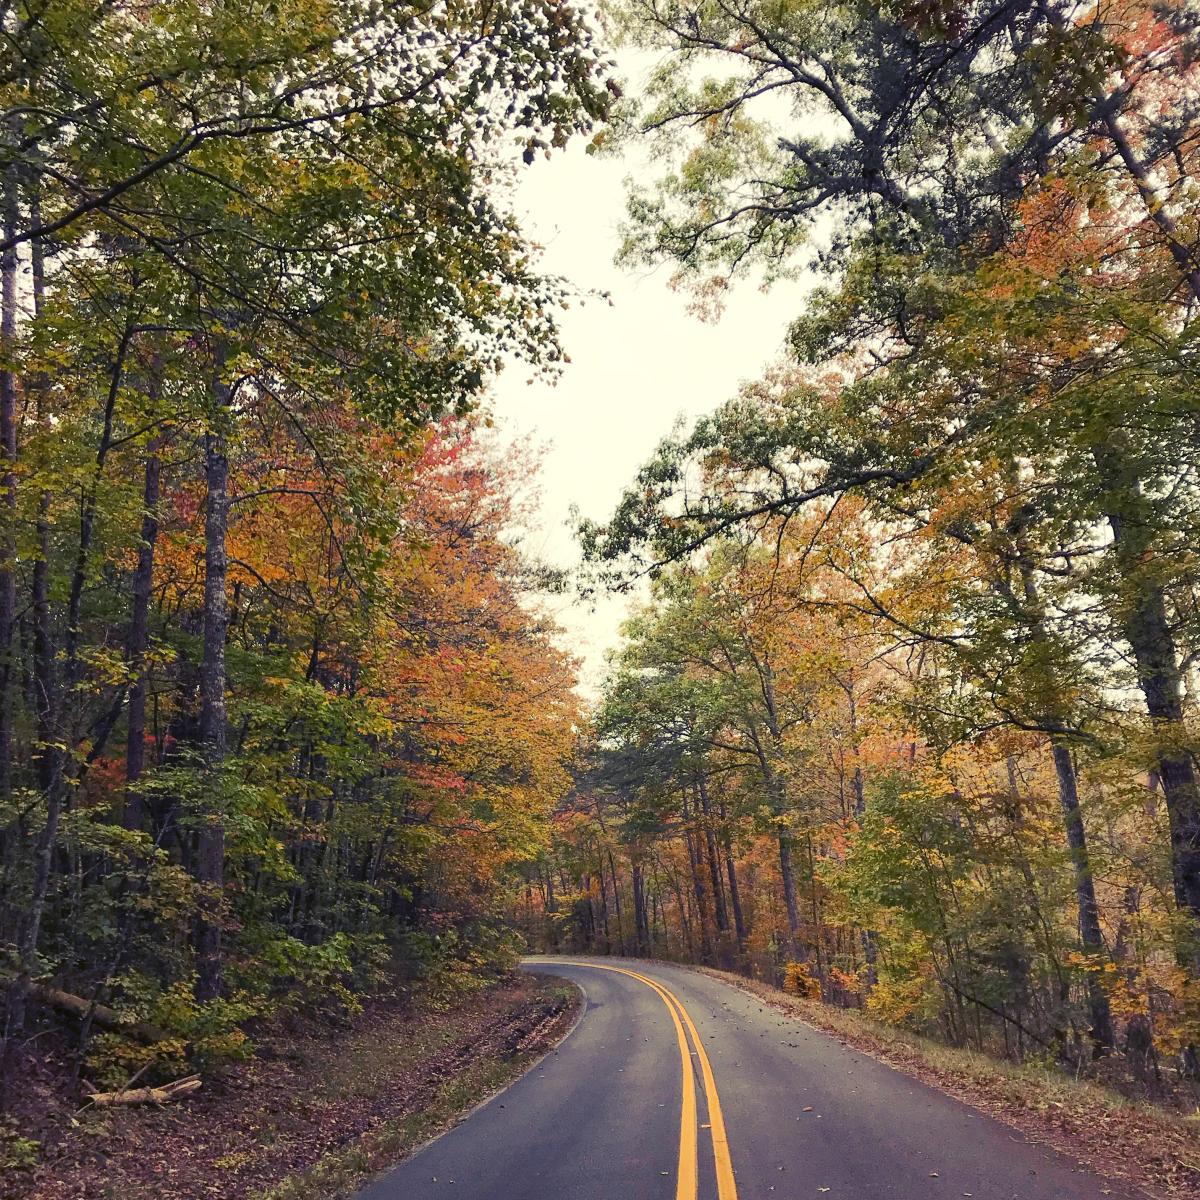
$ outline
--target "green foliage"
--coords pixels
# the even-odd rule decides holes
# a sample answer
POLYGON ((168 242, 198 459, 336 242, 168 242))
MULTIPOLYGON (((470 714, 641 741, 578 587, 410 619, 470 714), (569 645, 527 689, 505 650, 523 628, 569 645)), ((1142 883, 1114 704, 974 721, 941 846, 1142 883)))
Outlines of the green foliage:
POLYGON ((382 935, 338 932, 314 946, 284 933, 265 928, 257 930, 242 940, 240 960, 232 973, 237 985, 249 994, 267 997, 270 1012, 293 1012, 343 1020, 361 1011, 361 996, 378 990, 386 980, 390 956, 382 935))
MULTIPOLYGON (((0 657, 7 665, 0 683, 0 941, 18 968, 160 1029, 157 1045, 107 1029, 84 1048, 96 1078, 118 1085, 150 1061, 160 1076, 249 1054, 244 1025, 286 1012, 345 1018, 395 974, 395 947, 421 932, 441 940, 427 971, 448 994, 512 956, 490 919, 506 872, 543 843, 548 797, 561 785, 574 711, 571 667, 530 595, 535 581, 512 544, 520 466, 489 451, 475 410, 494 373, 513 358, 550 373, 562 359, 556 320, 567 286, 542 272, 511 208, 518 162, 558 148, 605 116, 615 90, 586 15, 555 0, 426 5, 165 0, 145 11, 56 0, 15 9, 0 90, 12 119, 0 134, 5 245, 0 390, 8 501, 0 518, 0 657)), ((4 1026, 17 1037, 30 1012, 14 1010, 4 1026)))
POLYGON ((0 1119, 0 1171, 7 1170, 16 1171, 32 1168, 39 1162, 41 1154, 41 1142, 21 1135, 9 1118, 0 1119))
POLYGON ((121 1087, 135 1074, 143 1073, 153 1082, 173 1079, 192 1070, 208 1071, 250 1057, 254 1047, 241 1026, 264 1011, 260 1002, 246 995, 201 1002, 195 999, 193 979, 182 979, 165 985, 145 973, 130 972, 113 981, 119 1013, 131 1025, 141 1022, 162 1032, 164 1036, 154 1041, 108 1029, 92 1039, 87 1066, 98 1084, 113 1088, 121 1087))
POLYGON ((414 931, 405 936, 399 948, 399 954, 414 988, 422 997, 424 1002, 436 1008, 448 1008, 460 997, 487 986, 513 969, 524 948, 520 934, 499 920, 482 920, 463 931, 450 929, 437 933, 414 931))
POLYGON ((905 920, 928 939, 938 938, 946 929, 947 900, 955 886, 971 869, 973 846, 952 795, 925 788, 899 775, 876 781, 859 836, 855 840, 838 883, 867 905, 903 913, 905 920))

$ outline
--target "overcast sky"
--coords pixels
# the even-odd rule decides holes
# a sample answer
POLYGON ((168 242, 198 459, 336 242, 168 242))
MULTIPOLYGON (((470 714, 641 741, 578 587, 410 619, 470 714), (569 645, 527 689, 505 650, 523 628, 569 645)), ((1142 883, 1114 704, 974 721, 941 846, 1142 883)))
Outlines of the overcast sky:
MULTIPOLYGON (((510 368, 493 391, 493 408, 504 432, 512 436, 531 434, 546 446, 541 482, 541 527, 529 549, 559 566, 573 566, 580 558, 568 521, 572 503, 592 518, 607 517, 636 470, 680 416, 691 419, 716 407, 778 355, 787 325, 798 311, 799 285, 780 286, 765 294, 751 282, 736 287, 718 324, 703 323, 688 311, 687 296, 670 289, 671 268, 633 272, 613 266, 624 209, 624 179, 645 164, 586 154, 581 144, 523 170, 515 204, 529 236, 544 246, 543 270, 569 278, 577 287, 609 292, 612 306, 598 299, 573 308, 562 317, 563 342, 571 359, 557 385, 527 383, 527 373, 510 368)), ((603 675, 604 651, 615 644, 628 599, 615 596, 590 608, 567 597, 553 604, 572 649, 584 662, 584 691, 593 692, 603 675)))

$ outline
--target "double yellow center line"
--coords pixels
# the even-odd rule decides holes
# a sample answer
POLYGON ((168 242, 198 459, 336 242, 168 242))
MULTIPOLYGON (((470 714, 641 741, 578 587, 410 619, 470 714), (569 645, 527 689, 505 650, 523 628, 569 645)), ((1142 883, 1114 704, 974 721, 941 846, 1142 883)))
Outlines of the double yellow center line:
POLYGON ((682 1066, 682 1103, 676 1200, 697 1200, 698 1184, 698 1133, 697 1098, 688 1040, 689 1033, 700 1068, 704 1086, 719 1200, 738 1200, 730 1156, 728 1140, 713 1070, 695 1025, 683 1004, 669 989, 650 977, 629 969, 591 962, 571 962, 566 965, 611 971, 634 978, 654 990, 667 1006, 675 1028, 682 1066))

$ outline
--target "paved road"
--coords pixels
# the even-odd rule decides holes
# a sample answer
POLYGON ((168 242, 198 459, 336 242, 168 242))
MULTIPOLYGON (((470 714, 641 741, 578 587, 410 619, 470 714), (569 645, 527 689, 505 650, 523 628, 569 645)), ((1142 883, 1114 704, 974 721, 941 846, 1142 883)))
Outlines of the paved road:
POLYGON ((693 971, 629 960, 531 958, 525 969, 567 977, 582 987, 587 1000, 580 1023, 556 1052, 456 1128, 359 1193, 359 1200, 747 1200, 1067 1200, 1130 1200, 1127 1193, 1076 1168, 1068 1159, 1027 1143, 1013 1130, 763 1005, 749 994, 693 971))

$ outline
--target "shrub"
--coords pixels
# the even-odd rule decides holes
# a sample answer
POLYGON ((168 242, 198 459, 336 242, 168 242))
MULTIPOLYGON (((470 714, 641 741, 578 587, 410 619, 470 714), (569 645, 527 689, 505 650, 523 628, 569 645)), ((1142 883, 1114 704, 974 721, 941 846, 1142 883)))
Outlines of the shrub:
POLYGON ((808 963, 792 961, 785 964, 784 971, 783 989, 789 993, 811 999, 821 999, 821 989, 820 982, 812 976, 808 963))
POLYGON ((252 1055, 253 1047, 241 1026, 262 1011, 262 1006, 242 995, 199 1003, 194 996, 194 980, 180 980, 165 986, 143 974, 130 973, 118 978, 115 1006, 131 1025, 140 1022, 159 1028, 165 1036, 151 1044, 111 1029, 97 1035, 91 1043, 87 1063, 93 1081, 102 1087, 118 1088, 134 1075, 145 1070, 147 1082, 163 1081, 193 1071, 208 1071, 230 1061, 243 1061, 252 1055))

